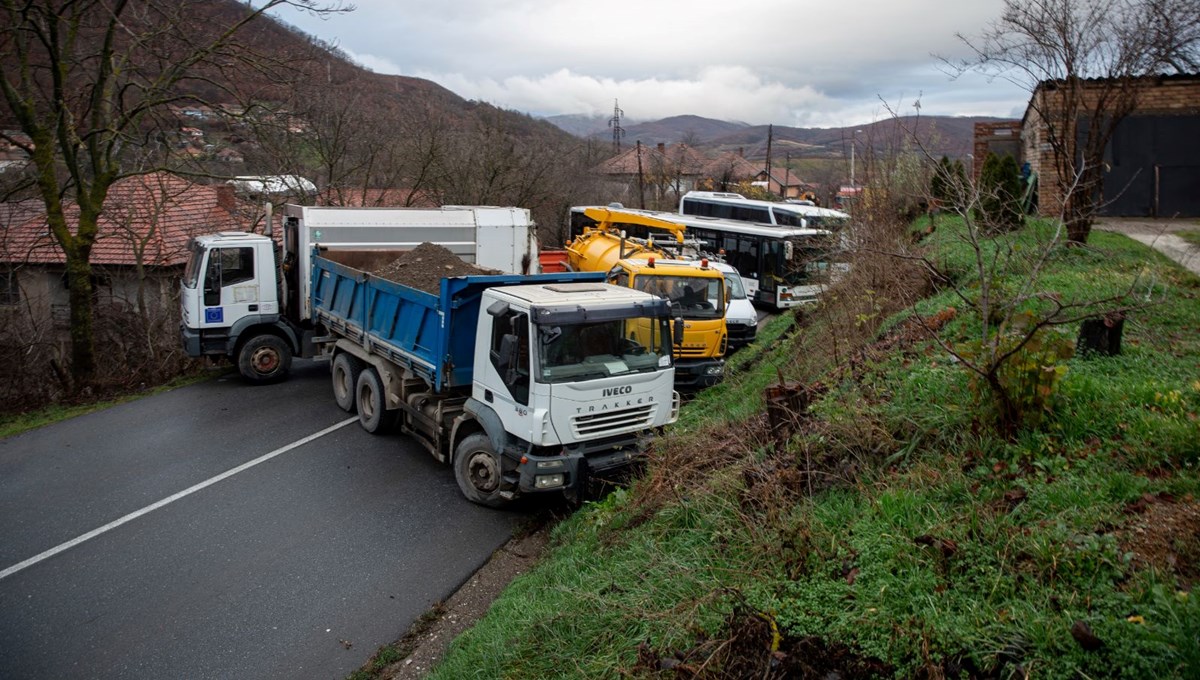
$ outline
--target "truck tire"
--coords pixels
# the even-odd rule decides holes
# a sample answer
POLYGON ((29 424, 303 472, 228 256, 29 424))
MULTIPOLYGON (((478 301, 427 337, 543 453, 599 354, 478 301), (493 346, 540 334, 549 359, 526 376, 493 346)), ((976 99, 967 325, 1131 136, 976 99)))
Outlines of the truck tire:
POLYGON ((461 440, 455 450, 453 466, 457 483, 465 497, 473 502, 490 507, 501 507, 509 501, 501 496, 503 486, 501 460, 494 450, 486 433, 479 432, 468 436, 461 440))
POLYGON ((239 371, 244 378, 253 384, 266 384, 280 381, 287 377, 292 360, 292 353, 287 343, 276 335, 265 334, 252 337, 244 343, 238 353, 238 363, 239 371))
POLYGON ((335 357, 331 365, 332 385, 335 401, 340 408, 349 413, 356 413, 356 390, 358 379, 363 369, 363 363, 355 356, 342 352, 335 357))
POLYGON ((366 431, 372 434, 385 434, 393 429, 397 421, 398 411, 390 411, 386 409, 386 399, 382 379, 374 368, 367 367, 361 371, 356 382, 355 398, 360 424, 366 431))

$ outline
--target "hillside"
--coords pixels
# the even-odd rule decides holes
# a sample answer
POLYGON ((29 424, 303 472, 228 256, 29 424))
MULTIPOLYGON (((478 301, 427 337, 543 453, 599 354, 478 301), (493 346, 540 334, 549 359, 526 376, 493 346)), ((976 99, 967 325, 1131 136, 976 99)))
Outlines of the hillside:
MULTIPOLYGON (((547 142, 569 142, 574 138, 549 123, 521 113, 467 100, 436 83, 420 78, 375 73, 353 62, 343 51, 265 14, 242 28, 234 43, 250 57, 216 59, 200 63, 192 77, 186 79, 175 89, 180 97, 173 109, 201 106, 237 114, 251 105, 305 120, 312 127, 330 106, 350 107, 361 124, 359 132, 376 132, 394 126, 397 119, 435 121, 440 130, 462 130, 485 119, 519 137, 547 142)), ((247 7, 237 0, 213 0, 204 4, 166 1, 157 13, 129 12, 123 16, 127 36, 139 36, 145 45, 117 45, 135 55, 139 67, 128 72, 132 81, 153 79, 156 63, 163 66, 216 37, 218 31, 244 15, 247 7), (138 22, 169 21, 167 28, 138 22), (168 52, 167 60, 159 52, 168 52)), ((221 134, 231 126, 227 115, 204 115, 179 119, 179 126, 195 126, 216 138, 217 150, 230 145, 246 158, 250 166, 236 168, 239 174, 282 172, 254 151, 261 144, 244 134, 221 134)), ((0 108, 0 127, 11 129, 18 127, 7 106, 0 108)), ((0 54, 9 73, 19 72, 15 53, 0 54)), ((90 75, 86 65, 70 74, 73 80, 85 84, 90 75)), ((155 124, 170 128, 170 121, 159 121, 155 124)), ((85 40, 83 50, 95 48, 85 40)))
MULTIPOLYGON (((459 639, 431 677, 839 678, 1191 678, 1200 676, 1200 502, 1197 366, 1200 280, 1124 236, 1094 232, 1086 248, 1057 249, 1042 277, 1056 303, 1093 299, 1137 287, 1154 301, 1133 311, 1120 356, 1076 356, 1059 365, 1048 412, 1010 440, 997 436, 967 374, 942 346, 966 348, 980 319, 945 283, 971 288, 973 253, 958 237, 960 224, 943 220, 924 252, 949 278, 908 311, 898 302, 913 271, 900 261, 890 268, 891 282, 863 297, 847 287, 836 303, 774 320, 750 349, 732 357, 732 377, 685 406, 679 422, 657 444, 644 479, 580 511, 555 530, 548 557, 506 591, 481 622, 459 639), (938 340, 915 321, 919 312, 938 340)), ((1048 225, 1037 222, 1011 238, 1020 251, 1046 241, 1048 225)), ((1074 343, 1077 324, 1053 331, 1031 366, 1038 372, 1052 342, 1074 343)), ((1017 269, 1002 273, 996 286, 1011 286, 1022 278, 1017 269)))
MULTIPOLYGON (((857 129, 859 142, 882 152, 907 135, 903 129, 913 129, 934 156, 964 157, 973 150, 973 124, 1001 120, 993 117, 968 117, 926 116, 919 119, 907 117, 896 120, 890 119, 848 128, 797 128, 777 125, 772 127, 720 121, 690 115, 672 117, 656 121, 623 123, 626 141, 639 140, 648 145, 661 143, 672 144, 685 141, 705 152, 741 151, 748 159, 760 160, 766 158, 768 135, 772 140, 771 151, 773 158, 844 158, 848 151, 851 136, 857 129)), ((574 135, 604 139, 611 139, 611 128, 607 127, 607 117, 557 116, 545 119, 574 135)))

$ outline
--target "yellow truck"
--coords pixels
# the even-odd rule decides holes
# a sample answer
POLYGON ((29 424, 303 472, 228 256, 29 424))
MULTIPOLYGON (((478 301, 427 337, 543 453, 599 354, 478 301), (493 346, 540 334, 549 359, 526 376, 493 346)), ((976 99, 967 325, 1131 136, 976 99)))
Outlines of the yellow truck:
POLYGON ((607 273, 607 282, 657 295, 671 302, 672 324, 683 324, 682 341, 674 345, 675 385, 681 391, 696 390, 716 384, 723 376, 728 337, 724 319, 728 293, 722 273, 702 260, 699 267, 692 261, 678 258, 684 242, 684 226, 644 215, 608 208, 586 208, 583 213, 594 225, 586 228, 566 246, 568 268, 574 271, 598 271, 607 273), (667 242, 656 242, 651 238, 630 238, 617 225, 633 225, 668 232, 667 242))

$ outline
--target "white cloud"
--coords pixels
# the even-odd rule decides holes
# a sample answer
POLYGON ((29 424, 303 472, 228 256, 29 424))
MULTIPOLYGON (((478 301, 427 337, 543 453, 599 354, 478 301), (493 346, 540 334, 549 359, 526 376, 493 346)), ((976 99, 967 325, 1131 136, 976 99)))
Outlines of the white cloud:
POLYGON ((412 0, 356 0, 357 11, 320 20, 297 13, 282 18, 333 43, 373 70, 428 78, 464 97, 534 114, 609 113, 615 98, 630 117, 643 120, 686 114, 758 124, 771 123, 799 126, 855 124, 883 116, 880 98, 909 107, 920 94, 925 114, 1007 115, 1023 107, 1025 94, 1015 87, 970 76, 951 83, 931 53, 959 56, 965 49, 955 33, 974 35, 1001 10, 1002 0, 911 0, 905 3, 865 0, 850 4, 818 0, 762 0, 752 5, 706 0, 650 0, 619 6, 587 0, 458 0, 454 3, 429 3, 412 0))

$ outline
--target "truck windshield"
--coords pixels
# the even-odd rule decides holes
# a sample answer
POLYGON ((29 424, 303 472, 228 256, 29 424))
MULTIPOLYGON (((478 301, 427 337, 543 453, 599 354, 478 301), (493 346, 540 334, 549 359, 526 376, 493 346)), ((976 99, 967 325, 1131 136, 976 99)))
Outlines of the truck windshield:
POLYGON ((183 285, 189 289, 193 289, 197 286, 205 253, 205 249, 195 240, 190 240, 188 244, 189 258, 183 277, 183 285))
POLYGON ((669 300, 674 314, 679 314, 688 319, 720 318, 724 315, 725 301, 723 279, 716 277, 702 277, 643 274, 638 275, 633 282, 635 288, 669 300))
POLYGON ((551 383, 570 382, 661 370, 672 365, 669 327, 667 318, 638 317, 592 323, 568 324, 539 326, 538 382, 551 383))
POLYGON ((747 298, 743 282, 739 274, 735 272, 722 272, 729 285, 730 298, 735 300, 747 298))

